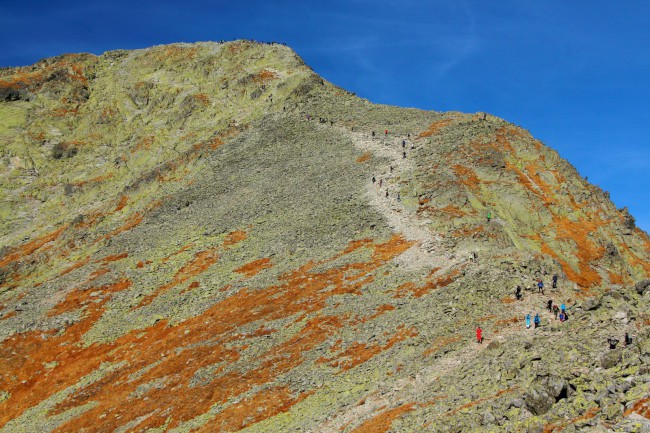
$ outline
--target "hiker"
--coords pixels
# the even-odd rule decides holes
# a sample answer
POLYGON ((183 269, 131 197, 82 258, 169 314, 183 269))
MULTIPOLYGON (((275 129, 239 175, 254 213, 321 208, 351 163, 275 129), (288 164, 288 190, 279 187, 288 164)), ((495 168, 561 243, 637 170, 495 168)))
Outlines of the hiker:
POLYGON ((404 140, 402 140, 402 148, 405 148, 406 144, 406 141, 404 140))
POLYGON ((385 132, 385 136, 389 135, 388 134, 388 130, 386 128, 385 132))
POLYGON ((372 131, 372 137, 375 137, 375 131, 372 131))
POLYGON ((411 139, 410 138, 410 133, 408 133, 407 136, 407 138, 411 139))
POLYGON ((519 285, 516 287, 515 296, 517 300, 521 300, 522 299, 522 295, 521 291, 522 289, 520 285, 519 285))
POLYGON ((390 173, 394 172, 393 171, 393 166, 390 166, 390 173))
POLYGON ((376 181, 376 179, 374 175, 372 177, 372 183, 374 184, 376 181))
POLYGON ((557 287, 558 275, 556 274, 554 274, 552 278, 552 288, 556 289, 557 287))
POLYGON ((552 312, 553 306, 553 302, 550 298, 547 303, 547 307, 549 312, 552 312))
POLYGON ((530 329, 531 323, 531 319, 530 314, 527 314, 525 318, 525 321, 526 329, 530 329))
POLYGON ((402 155, 403 159, 407 158, 406 157, 406 153, 404 150, 402 155))
POLYGON ((492 217, 491 212, 488 212, 487 215, 487 222, 489 223, 492 217))
POLYGON ((381 188, 383 183, 383 179, 380 179, 379 182, 379 187, 381 188))
POLYGON ((562 313, 566 313, 566 307, 564 303, 562 303, 560 307, 560 309, 562 313))
POLYGON ((560 322, 564 322, 566 320, 566 316, 564 312, 560 312, 559 317, 560 322))
POLYGON ((625 332, 624 341, 625 341, 625 345, 628 346, 632 344, 632 338, 633 337, 629 336, 628 332, 625 332))
POLYGON ((482 343, 483 338, 482 335, 482 330, 480 326, 477 326, 476 331, 477 344, 478 343, 482 343))
POLYGON ((536 328, 540 325, 541 321, 541 320, 538 313, 537 312, 534 318, 534 328, 536 328))
POLYGON ((620 341, 613 337, 611 337, 607 339, 607 341, 609 344, 609 348, 613 350, 614 349, 616 349, 616 346, 618 343, 620 341))
POLYGON ((385 196, 387 199, 389 195, 388 190, 386 190, 385 195, 385 196))
POLYGON ((397 201, 401 201, 401 197, 399 192, 397 195, 397 201))
POLYGON ((542 280, 540 280, 542 279, 538 280, 538 285, 537 283, 538 289, 538 293, 544 294, 544 284, 542 280))
POLYGON ((560 308, 556 305, 553 305, 553 311, 555 319, 556 320, 558 319, 559 309, 560 308))

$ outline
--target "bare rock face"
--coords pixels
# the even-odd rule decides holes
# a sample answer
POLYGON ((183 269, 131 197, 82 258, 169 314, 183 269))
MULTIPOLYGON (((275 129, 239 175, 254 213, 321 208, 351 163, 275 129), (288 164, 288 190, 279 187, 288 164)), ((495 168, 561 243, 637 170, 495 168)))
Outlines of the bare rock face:
POLYGON ((487 114, 442 113, 372 104, 322 79, 285 45, 236 41, 224 43, 175 44, 134 51, 63 55, 20 68, 2 68, 0 77, 0 432, 124 431, 371 432, 404 431, 590 431, 604 420, 616 431, 628 431, 639 417, 650 417, 647 397, 650 240, 626 210, 618 210, 599 187, 588 184, 566 160, 516 125, 487 114), (565 305, 569 320, 560 321, 546 305, 565 305), (526 315, 540 315, 540 326, 525 328, 526 315), (622 342, 615 351, 606 348, 611 333, 622 342), (633 341, 624 345, 625 331, 633 341))

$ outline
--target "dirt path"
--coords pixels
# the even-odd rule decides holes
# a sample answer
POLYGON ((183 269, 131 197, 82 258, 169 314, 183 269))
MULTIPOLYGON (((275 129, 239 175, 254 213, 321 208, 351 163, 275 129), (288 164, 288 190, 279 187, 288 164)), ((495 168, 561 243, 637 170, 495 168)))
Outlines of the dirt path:
POLYGON ((365 152, 370 152, 386 161, 374 175, 376 180, 374 184, 369 178, 366 187, 366 194, 371 205, 382 215, 393 230, 416 244, 396 259, 400 265, 409 270, 437 267, 443 269, 449 268, 458 263, 450 259, 448 254, 440 244, 440 236, 428 230, 428 221, 407 210, 398 196, 399 190, 397 183, 400 179, 406 178, 406 174, 413 170, 413 163, 408 157, 412 142, 407 139, 405 149, 402 145, 402 138, 385 135, 373 137, 370 133, 354 132, 341 128, 343 132, 348 134, 356 147, 365 152), (403 158, 403 151, 407 152, 407 158, 403 158))

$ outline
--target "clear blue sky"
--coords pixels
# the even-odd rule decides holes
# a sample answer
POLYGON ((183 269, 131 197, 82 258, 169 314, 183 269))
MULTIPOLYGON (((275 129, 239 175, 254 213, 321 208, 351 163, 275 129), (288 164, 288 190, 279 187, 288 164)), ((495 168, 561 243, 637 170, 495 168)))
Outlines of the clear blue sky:
POLYGON ((524 127, 575 165, 589 180, 607 190, 618 207, 628 206, 640 227, 650 231, 650 183, 647 177, 650 165, 650 2, 640 0, 618 1, 585 0, 413 1, 351 0, 310 2, 306 1, 152 1, 148 0, 91 2, 24 0, 0 3, 0 66, 27 65, 41 58, 71 52, 90 52, 99 54, 107 50, 141 48, 157 44, 241 38, 285 42, 296 50, 315 71, 334 83, 378 103, 438 110, 487 111, 524 127))

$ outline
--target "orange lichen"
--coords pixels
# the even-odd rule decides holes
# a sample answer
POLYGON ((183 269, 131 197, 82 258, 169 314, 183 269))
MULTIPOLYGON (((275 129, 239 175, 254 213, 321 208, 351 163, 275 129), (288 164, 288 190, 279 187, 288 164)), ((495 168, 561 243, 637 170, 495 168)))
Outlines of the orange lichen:
MULTIPOLYGON (((345 265, 322 270, 322 264, 334 261, 334 257, 318 262, 312 261, 279 277, 278 284, 264 289, 239 289, 216 301, 197 316, 170 325, 164 318, 147 327, 127 332, 113 341, 77 344, 101 317, 110 298, 100 294, 113 293, 119 288, 108 286, 94 290, 76 290, 53 310, 59 312, 82 309, 82 320, 67 327, 64 332, 35 330, 16 334, 0 343, 0 371, 7 372, 0 379, 0 387, 10 396, 0 404, 0 427, 56 394, 76 385, 76 391, 70 393, 50 414, 62 413, 70 409, 84 407, 56 428, 56 432, 95 430, 100 422, 102 430, 113 431, 128 425, 137 430, 162 427, 172 429, 217 407, 216 418, 232 405, 234 400, 282 386, 277 380, 313 356, 313 351, 347 324, 345 317, 325 315, 324 310, 334 296, 361 294, 361 288, 372 280, 372 274, 412 246, 411 242, 395 235, 384 243, 365 244, 371 254, 345 265), (236 331, 243 327, 259 327, 281 319, 294 321, 295 329, 290 335, 279 335, 271 348, 240 365, 236 363, 248 345, 247 339, 269 334, 268 329, 246 335, 236 331), (99 371, 104 372, 88 384, 80 381, 99 371), (54 367, 45 370, 44 364, 56 362, 54 367), (209 371, 207 375, 196 374, 209 371)), ((285 396, 256 421, 282 411, 299 398, 285 396)))
POLYGON ((508 304, 516 302, 516 298, 506 297, 501 299, 500 302, 504 304, 508 304))
POLYGON ((518 323, 522 321, 523 320, 519 317, 511 317, 513 318, 506 319, 502 319, 495 322, 492 327, 492 330, 494 334, 498 334, 498 333, 502 328, 511 326, 518 323))
POLYGON ((451 215, 457 217, 462 217, 466 215, 467 215, 467 213, 456 206, 449 205, 445 207, 438 210, 440 210, 440 211, 451 215))
POLYGON ((96 242, 98 242, 105 239, 109 239, 119 234, 130 230, 140 224, 143 220, 143 215, 139 212, 134 213, 136 214, 131 215, 123 225, 112 231, 97 239, 96 242))
POLYGON ((8 313, 1 317, 0 316, 0 320, 4 320, 8 319, 17 315, 17 313, 16 311, 12 311, 8 313))
POLYGON ((461 340, 462 336, 451 336, 449 337, 441 337, 436 339, 431 347, 427 349, 423 352, 423 356, 428 356, 438 351, 444 347, 454 343, 461 340))
POLYGON ((457 268, 446 274, 436 277, 433 275, 440 269, 435 267, 425 279, 423 284, 418 286, 411 282, 404 283, 396 289, 394 297, 397 298, 401 298, 412 294, 414 297, 419 298, 427 294, 436 289, 445 287, 455 281, 460 274, 461 268, 457 268))
POLYGON ((123 209, 126 205, 128 201, 128 196, 122 196, 114 211, 115 212, 117 212, 123 209))
POLYGON ((396 419, 400 418, 405 414, 414 410, 416 407, 414 403, 409 403, 385 411, 364 422, 349 433, 385 433, 391 428, 392 424, 396 419))
POLYGON ((161 263, 163 264, 168 262, 171 258, 184 252, 194 247, 194 243, 190 243, 190 244, 184 246, 177 251, 173 253, 168 256, 161 259, 161 263))
POLYGON ((406 329, 402 324, 395 334, 390 337, 385 345, 375 344, 371 344, 355 342, 342 352, 331 358, 321 358, 316 362, 323 363, 328 363, 333 367, 338 367, 344 370, 348 370, 367 361, 380 353, 389 349, 399 342, 407 338, 411 338, 417 336, 418 334, 415 328, 406 329))
POLYGON ((271 260, 270 258, 264 258, 255 260, 239 268, 234 270, 234 272, 240 273, 244 274, 247 278, 249 278, 255 275, 265 269, 272 267, 271 260))
POLYGON ((246 239, 246 232, 242 231, 236 231, 232 232, 227 235, 223 244, 224 246, 228 246, 236 244, 246 239))
POLYGON ((356 162, 359 163, 363 163, 368 161, 371 159, 372 155, 370 152, 365 152, 356 159, 356 162))
POLYGON ((85 259, 77 261, 76 263, 65 269, 59 274, 59 277, 63 276, 85 265, 90 261, 90 257, 89 256, 85 258, 85 259))
POLYGON ((55 231, 14 248, 1 259, 0 260, 0 268, 22 259, 33 254, 35 252, 41 249, 48 244, 56 240, 62 234, 66 227, 64 226, 55 231))
POLYGON ((262 69, 258 74, 254 76, 254 81, 262 84, 279 78, 279 76, 274 72, 270 70, 266 69, 262 69))
POLYGON ((85 185, 94 183, 98 183, 113 177, 115 175, 112 173, 102 175, 98 176, 88 179, 73 182, 70 184, 76 187, 81 187, 85 185))
POLYGON ((389 311, 391 311, 395 309, 395 307, 389 304, 385 304, 380 306, 376 308, 376 312, 373 314, 369 316, 361 318, 358 323, 365 323, 378 317, 389 311))
POLYGON ((125 252, 120 254, 114 255, 109 255, 103 258, 96 260, 95 263, 102 263, 106 264, 106 263, 118 261, 128 257, 128 252, 125 252))
POLYGON ((154 142, 155 138, 154 136, 144 136, 146 137, 142 137, 130 151, 132 153, 134 153, 142 149, 149 150, 154 142))
MULTIPOLYGON (((546 425, 542 433, 558 433, 564 430, 567 426, 578 423, 578 422, 591 419, 595 417, 600 411, 600 407, 594 406, 586 411, 583 415, 577 417, 570 420, 566 421, 559 422, 546 425)), ((627 416, 628 414, 624 414, 627 416)))
POLYGON ((437 133, 443 128, 451 124, 452 123, 452 119, 444 119, 432 123, 428 128, 428 129, 424 131, 419 134, 419 137, 428 137, 433 135, 437 133))
POLYGON ((486 401, 494 399, 499 397, 505 394, 514 392, 518 388, 516 387, 501 390, 494 394, 490 396, 478 399, 462 405, 455 409, 448 411, 444 416, 451 416, 461 411, 475 406, 486 401))
POLYGON ((637 401, 628 409, 624 412, 624 416, 628 416, 633 413, 636 413, 650 420, 650 397, 646 397, 637 401))
POLYGON ((470 168, 459 164, 454 164, 452 168, 454 172, 459 179, 462 184, 469 188, 473 190, 477 190, 481 182, 474 171, 470 168))

